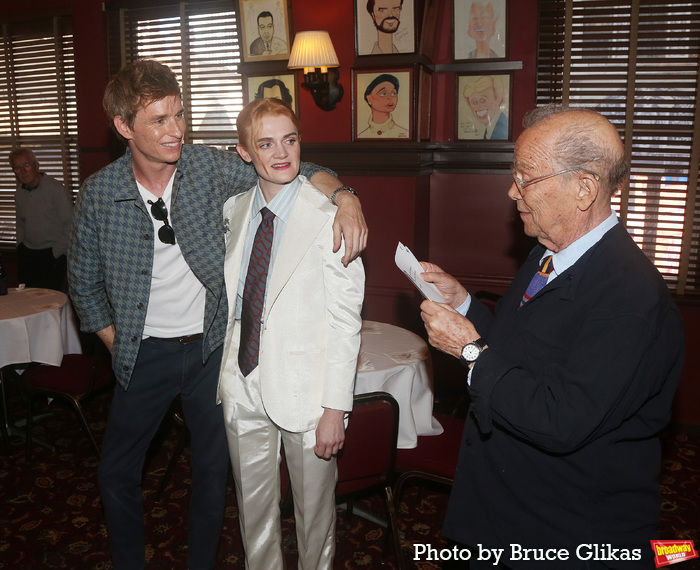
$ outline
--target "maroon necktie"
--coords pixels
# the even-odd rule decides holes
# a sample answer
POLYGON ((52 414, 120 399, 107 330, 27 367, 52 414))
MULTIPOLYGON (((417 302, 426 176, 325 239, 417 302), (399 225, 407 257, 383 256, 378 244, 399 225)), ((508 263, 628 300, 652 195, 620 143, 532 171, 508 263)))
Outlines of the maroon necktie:
POLYGON ((254 239, 244 287, 241 317, 241 333, 238 357, 239 368, 245 377, 258 365, 260 330, 263 312, 266 284, 273 240, 273 222, 275 215, 265 207, 261 209, 262 220, 256 232, 254 239))

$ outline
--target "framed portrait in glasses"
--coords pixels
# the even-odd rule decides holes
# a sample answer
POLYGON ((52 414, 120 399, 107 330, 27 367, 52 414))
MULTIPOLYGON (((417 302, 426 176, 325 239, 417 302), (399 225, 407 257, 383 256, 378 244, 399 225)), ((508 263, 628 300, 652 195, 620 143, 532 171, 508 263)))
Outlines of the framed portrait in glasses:
POLYGON ((511 140, 511 105, 512 73, 502 74, 461 74, 457 76, 456 87, 456 139, 460 140, 507 141, 511 140))
POLYGON ((502 60, 506 59, 507 5, 506 0, 453 0, 453 42, 454 60, 459 61, 490 60, 502 60))

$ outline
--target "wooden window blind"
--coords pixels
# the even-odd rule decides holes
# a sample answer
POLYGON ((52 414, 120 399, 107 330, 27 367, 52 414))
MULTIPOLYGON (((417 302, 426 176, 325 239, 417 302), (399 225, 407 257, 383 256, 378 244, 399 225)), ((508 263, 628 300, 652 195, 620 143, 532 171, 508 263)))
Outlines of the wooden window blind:
POLYGON ((180 81, 187 122, 186 142, 207 144, 226 148, 236 143, 235 120, 243 104, 242 81, 238 69, 240 55, 236 25, 236 13, 230 0, 195 1, 190 0, 175 4, 144 8, 119 8, 110 12, 110 71, 114 74, 125 64, 140 58, 152 58, 171 67, 180 81))
POLYGON ((72 20, 70 16, 53 16, 32 20, 4 22, 1 29, 0 72, 0 172, 0 247, 13 247, 16 241, 14 196, 17 181, 9 167, 8 156, 12 149, 19 146, 31 148, 35 153, 43 171, 59 180, 75 193, 80 182, 78 152, 77 115, 72 20))
POLYGON ((639 0, 540 0, 537 93, 537 106, 555 101, 598 110, 615 124, 623 139, 631 172, 629 184, 615 201, 615 207, 632 236, 678 294, 697 294, 700 290, 700 276, 698 272, 698 233, 700 229, 700 210, 697 194, 700 139, 698 94, 700 37, 700 4, 696 2, 639 0))

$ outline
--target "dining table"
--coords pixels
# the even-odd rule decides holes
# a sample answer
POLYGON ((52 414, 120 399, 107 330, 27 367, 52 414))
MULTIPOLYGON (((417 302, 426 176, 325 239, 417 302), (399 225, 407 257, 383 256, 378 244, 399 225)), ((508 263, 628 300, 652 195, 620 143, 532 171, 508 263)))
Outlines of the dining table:
POLYGON ((36 288, 10 288, 7 295, 0 296, 0 395, 2 399, 3 421, 9 435, 25 437, 24 430, 18 427, 21 422, 13 423, 9 421, 5 392, 5 373, 13 368, 22 368, 32 363, 38 363, 59 366, 65 354, 82 353, 77 322, 67 295, 59 291, 36 288))
POLYGON ((433 389, 432 363, 427 344, 424 339, 409 330, 387 323, 365 320, 362 325, 361 334, 361 345, 354 393, 358 394, 379 391, 387 392, 395 398, 399 406, 399 426, 397 447, 407 449, 417 447, 417 436, 436 435, 443 433, 443 428, 433 415, 434 394, 433 389))

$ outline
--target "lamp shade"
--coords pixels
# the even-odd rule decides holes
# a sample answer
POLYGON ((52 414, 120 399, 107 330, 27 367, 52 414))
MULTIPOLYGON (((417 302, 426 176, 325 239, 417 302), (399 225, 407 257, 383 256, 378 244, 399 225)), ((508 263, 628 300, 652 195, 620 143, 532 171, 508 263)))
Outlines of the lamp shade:
POLYGON ((330 37, 328 31, 304 31, 296 34, 287 67, 291 69, 300 68, 333 67, 339 67, 339 61, 335 51, 330 37))

